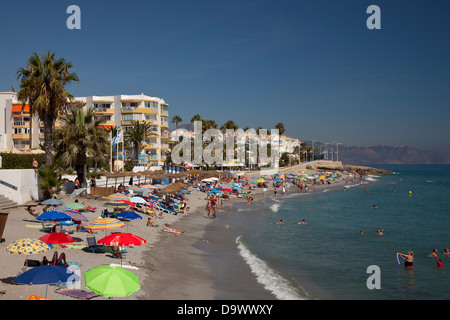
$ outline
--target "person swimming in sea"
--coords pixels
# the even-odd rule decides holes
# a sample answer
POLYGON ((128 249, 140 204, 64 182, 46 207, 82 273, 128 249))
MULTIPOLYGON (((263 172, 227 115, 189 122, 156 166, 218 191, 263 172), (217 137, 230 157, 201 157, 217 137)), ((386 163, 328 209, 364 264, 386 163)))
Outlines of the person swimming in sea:
POLYGON ((412 268, 413 266, 414 254, 410 249, 407 254, 404 254, 400 253, 398 254, 404 258, 404 263, 406 268, 412 268))

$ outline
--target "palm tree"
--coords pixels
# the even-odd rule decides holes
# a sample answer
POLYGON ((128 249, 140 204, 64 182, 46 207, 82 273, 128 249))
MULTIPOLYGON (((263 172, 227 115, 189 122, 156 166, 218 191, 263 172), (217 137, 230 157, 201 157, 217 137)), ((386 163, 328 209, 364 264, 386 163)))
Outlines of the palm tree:
POLYGON ((21 90, 24 90, 22 97, 28 97, 30 103, 30 116, 37 115, 44 125, 45 164, 51 166, 53 161, 52 157, 53 149, 53 127, 56 120, 67 108, 67 103, 74 97, 64 89, 66 86, 74 82, 79 82, 78 76, 74 73, 69 72, 73 65, 62 58, 56 60, 54 53, 48 52, 40 58, 36 52, 30 57, 25 68, 19 69, 17 73, 21 81, 21 90))
POLYGON ((190 122, 192 122, 192 123, 196 121, 203 121, 202 117, 198 114, 194 115, 191 119, 190 122))
POLYGON ((237 124, 232 120, 229 120, 223 124, 220 128, 222 130, 230 129, 237 130, 239 128, 237 124))
POLYGON ((151 125, 150 124, 146 122, 142 122, 135 120, 134 120, 130 129, 125 132, 125 136, 128 141, 132 143, 134 147, 134 149, 135 159, 137 163, 139 150, 140 149, 143 141, 145 141, 146 135, 150 133, 151 129, 151 125))
POLYGON ((217 122, 216 124, 215 120, 203 120, 202 123, 202 132, 204 132, 209 129, 217 129, 218 127, 217 122))
POLYGON ((58 174, 53 167, 45 166, 41 169, 37 169, 35 170, 39 178, 38 186, 41 191, 43 196, 43 200, 49 199, 55 194, 59 193, 62 189, 62 184, 63 186, 64 181, 58 178, 58 174))
POLYGON ((176 124, 176 128, 178 128, 178 123, 182 122, 183 121, 181 117, 177 115, 175 116, 173 116, 172 120, 173 121, 171 122, 176 124))
POLYGON ((283 123, 279 122, 281 123, 277 123, 279 124, 275 125, 275 128, 279 130, 279 135, 281 136, 286 130, 283 123))
POLYGON ((109 140, 107 131, 98 126, 104 121, 100 118, 94 121, 94 108, 89 108, 86 112, 80 108, 73 108, 67 113, 63 119, 63 124, 61 128, 55 131, 55 149, 57 158, 62 166, 67 166, 75 162, 74 167, 80 182, 84 185, 86 182, 87 160, 87 156, 91 156, 105 159, 108 155, 109 140))

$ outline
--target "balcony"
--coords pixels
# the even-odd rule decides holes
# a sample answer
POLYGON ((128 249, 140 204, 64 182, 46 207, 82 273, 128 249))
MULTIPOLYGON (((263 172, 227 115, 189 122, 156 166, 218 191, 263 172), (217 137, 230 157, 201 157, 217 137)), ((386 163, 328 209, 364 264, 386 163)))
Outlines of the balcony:
POLYGON ((13 123, 13 127, 28 127, 30 126, 30 122, 26 121, 28 122, 24 121, 14 121, 13 123))

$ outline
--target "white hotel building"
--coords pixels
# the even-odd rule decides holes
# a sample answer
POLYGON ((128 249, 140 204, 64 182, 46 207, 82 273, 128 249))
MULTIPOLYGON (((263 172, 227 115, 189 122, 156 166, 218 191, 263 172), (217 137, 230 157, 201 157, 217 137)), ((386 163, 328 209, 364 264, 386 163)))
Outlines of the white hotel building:
MULTIPOLYGON (((103 118, 102 127, 109 128, 114 126, 121 127, 126 131, 132 124, 132 120, 145 121, 151 125, 151 132, 146 138, 141 153, 147 155, 151 165, 163 165, 165 158, 165 153, 169 147, 167 143, 169 139, 169 120, 168 105, 163 99, 142 94, 137 95, 94 96, 84 97, 75 97, 73 102, 68 107, 76 106, 86 109, 93 107, 96 118, 103 118)), ((18 101, 16 92, 0 92, 0 149, 25 151, 30 149, 29 141, 30 123, 29 105, 22 107, 22 103, 18 101)), ((43 125, 37 118, 33 118, 32 133, 32 148, 38 148, 43 141, 43 125)), ((60 124, 57 122, 54 127, 58 128, 60 124)))

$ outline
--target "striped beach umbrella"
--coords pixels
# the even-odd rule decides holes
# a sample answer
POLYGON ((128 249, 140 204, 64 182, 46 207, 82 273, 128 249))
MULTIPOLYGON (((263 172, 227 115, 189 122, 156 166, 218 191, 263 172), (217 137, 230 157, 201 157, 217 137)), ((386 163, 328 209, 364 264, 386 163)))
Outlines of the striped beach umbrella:
POLYGON ((117 219, 113 218, 101 218, 103 219, 98 219, 94 221, 92 221, 89 225, 85 227, 86 229, 95 230, 100 230, 115 229, 120 228, 125 226, 125 223, 117 219))
POLYGON ((85 209, 86 207, 86 206, 82 204, 77 202, 72 202, 74 203, 70 203, 66 205, 64 206, 66 207, 74 210, 81 209, 85 209))
POLYGON ((64 213, 70 217, 71 217, 72 220, 79 221, 88 221, 88 219, 82 214, 78 212, 68 208, 64 207, 59 207, 52 210, 55 211, 59 211, 64 213))
POLYGON ((109 207, 126 207, 130 205, 126 203, 121 201, 110 201, 105 203, 104 202, 104 206, 109 207))
POLYGON ((36 239, 24 238, 26 239, 20 239, 13 242, 6 247, 6 251, 13 254, 23 254, 25 255, 42 253, 51 249, 51 247, 49 246, 44 242, 40 240, 36 239))
POLYGON ((129 199, 125 194, 119 193, 114 193, 104 198, 108 199, 106 200, 114 201, 118 201, 125 200, 129 201, 129 199))
POLYGON ((143 188, 136 186, 127 186, 127 190, 130 190, 136 193, 142 193, 144 192, 143 188))

